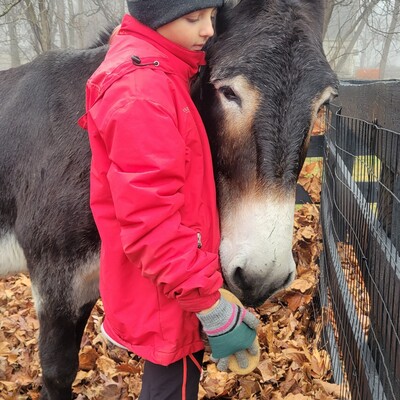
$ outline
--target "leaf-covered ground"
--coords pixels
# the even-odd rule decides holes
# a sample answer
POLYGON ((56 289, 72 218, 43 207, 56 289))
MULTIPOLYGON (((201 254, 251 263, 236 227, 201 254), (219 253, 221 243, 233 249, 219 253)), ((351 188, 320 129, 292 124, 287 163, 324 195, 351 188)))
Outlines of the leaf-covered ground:
MULTIPOLYGON (((320 345, 322 322, 319 309, 315 302, 319 272, 318 259, 321 249, 321 242, 318 205, 308 204, 296 210, 293 246, 297 267, 297 278, 290 287, 271 298, 261 307, 253 310, 261 321, 258 332, 261 349, 261 358, 258 368, 251 374, 243 376, 217 371, 214 363, 210 362, 207 355, 198 399, 301 400, 309 399, 326 400, 339 399, 339 387, 331 383, 330 356, 320 345)), ((39 396, 41 373, 37 351, 38 323, 33 306, 29 277, 23 274, 0 280, 0 399, 37 400, 39 396)), ((102 306, 100 300, 95 307, 84 334, 80 356, 80 369, 73 386, 75 397, 80 400, 121 399, 137 399, 140 392, 143 362, 137 357, 114 347, 108 347, 99 333, 102 319, 102 306)), ((303 169, 300 181, 315 202, 319 202, 321 164, 317 162, 308 163, 303 169)))

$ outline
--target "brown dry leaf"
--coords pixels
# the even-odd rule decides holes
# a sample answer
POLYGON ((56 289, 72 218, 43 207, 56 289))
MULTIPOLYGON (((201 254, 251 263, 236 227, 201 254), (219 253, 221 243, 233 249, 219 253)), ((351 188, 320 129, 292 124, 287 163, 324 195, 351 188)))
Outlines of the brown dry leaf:
POLYGON ((318 203, 320 202, 321 184, 321 176, 323 176, 319 173, 316 175, 309 176, 305 175, 300 175, 298 182, 308 193, 310 197, 313 202, 318 203))
POLYGON ((327 382, 320 379, 314 379, 313 382, 320 386, 326 394, 332 395, 338 398, 340 398, 341 394, 340 385, 327 382))
POLYGON ((132 375, 134 376, 129 376, 124 379, 127 385, 127 391, 130 395, 131 396, 135 396, 137 399, 140 393, 142 384, 140 375, 132 375))
POLYGON ((326 120, 325 113, 324 109, 319 110, 319 111, 312 130, 312 135, 320 135, 325 133, 326 131, 326 120))
POLYGON ((104 355, 101 355, 96 361, 96 365, 99 370, 100 371, 105 374, 109 376, 115 375, 116 371, 116 365, 115 361, 111 359, 104 355))
POLYGON ((313 240, 316 236, 316 232, 309 226, 305 226, 299 228, 296 233, 296 237, 299 240, 307 241, 308 242, 313 240))
POLYGON ((302 276, 299 278, 294 280, 289 287, 288 290, 293 291, 300 291, 301 293, 305 293, 312 288, 315 284, 315 280, 313 281, 309 280, 307 276, 302 276))
POLYGON ((224 372, 218 371, 215 364, 213 363, 207 365, 207 374, 205 374, 205 378, 202 386, 206 392, 208 397, 217 396, 227 395, 231 387, 234 382, 231 378, 235 376, 235 374, 224 372), (227 383, 231 380, 230 384, 227 383))
POLYGON ((292 394, 290 392, 287 396, 283 397, 283 400, 311 400, 314 399, 310 396, 306 396, 300 393, 296 394, 292 394))
POLYGON ((318 160, 318 161, 311 162, 309 163, 305 163, 302 169, 302 173, 305 175, 310 174, 316 175, 321 173, 320 172, 322 167, 322 160, 318 160))
POLYGON ((92 381, 96 374, 94 370, 87 371, 79 370, 75 379, 73 386, 77 386, 80 384, 81 384, 86 381, 92 381))
POLYGON ((258 383, 253 379, 251 378, 251 374, 247 376, 241 377, 239 380, 239 385, 240 389, 238 394, 238 398, 242 400, 246 399, 246 400, 255 398, 255 395, 260 391, 260 387, 258 383))
POLYGON ((293 389, 293 388, 296 384, 296 380, 293 378, 289 376, 291 371, 289 368, 288 373, 288 375, 287 375, 285 380, 279 385, 279 389, 283 396, 284 396, 291 391, 292 393, 293 389))
POLYGON ((28 399, 33 400, 39 400, 40 396, 41 395, 37 392, 36 392, 29 390, 27 394, 28 394, 28 399))
POLYGON ((288 359, 295 361, 298 365, 302 365, 307 361, 307 357, 304 352, 304 351, 296 349, 297 348, 291 347, 293 348, 283 349, 282 352, 287 358, 288 359))
POLYGON ((273 314, 277 312, 281 309, 282 305, 272 301, 271 299, 268 299, 266 302, 257 309, 258 312, 261 316, 266 315, 266 316, 269 315, 273 314))
POLYGON ((118 365, 116 366, 116 370, 119 372, 131 374, 137 374, 141 372, 141 367, 128 364, 129 363, 124 363, 120 365, 118 365))
POLYGON ((200 383, 199 387, 198 396, 198 400, 202 400, 206 398, 207 393, 203 387, 201 383, 200 383))
POLYGON ((275 374, 273 369, 274 369, 272 361, 268 358, 266 358, 259 363, 258 367, 257 367, 261 374, 263 383, 266 382, 270 381, 276 383, 275 374))
POLYGON ((307 294, 297 293, 299 292, 294 292, 286 295, 285 298, 286 301, 288 306, 293 312, 297 310, 302 306, 310 303, 312 299, 312 296, 307 294))
POLYGON ((315 348, 313 351, 311 361, 311 365, 313 376, 320 379, 327 375, 329 372, 330 364, 330 360, 328 354, 324 351, 319 351, 315 348))
POLYGON ((96 362, 99 356, 95 349, 89 346, 85 346, 81 351, 79 355, 79 367, 80 369, 85 371, 89 371, 95 368, 96 366, 96 362))
POLYGON ((20 274, 17 279, 16 282, 17 286, 18 285, 20 284, 29 288, 31 288, 31 281, 28 276, 24 274, 20 274))
POLYGON ((274 341, 275 341, 274 329, 274 325, 272 319, 270 319, 268 323, 264 325, 263 330, 265 333, 266 343, 269 353, 274 353, 278 351, 278 349, 275 345, 274 341))
POLYGON ((8 342, 3 341, 1 342, 0 343, 0 356, 5 356, 9 354, 10 352, 10 347, 8 342))
POLYGON ((108 378, 106 375, 100 374, 100 376, 103 380, 102 390, 100 391, 100 395, 102 399, 116 400, 120 399, 122 394, 124 385, 123 382, 122 376, 118 376, 117 375, 116 380, 108 378))
POLYGON ((13 392, 13 391, 17 390, 18 386, 19 385, 15 382, 7 381, 0 381, 0 387, 3 386, 5 390, 9 392, 13 392))

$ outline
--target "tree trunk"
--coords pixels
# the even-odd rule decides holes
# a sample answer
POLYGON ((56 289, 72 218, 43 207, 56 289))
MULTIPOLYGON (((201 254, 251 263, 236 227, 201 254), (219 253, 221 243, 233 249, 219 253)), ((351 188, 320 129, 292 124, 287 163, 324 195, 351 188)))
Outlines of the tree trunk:
POLYGON ((57 24, 60 36, 60 47, 63 48, 67 48, 69 45, 68 36, 66 30, 67 21, 66 20, 66 15, 65 4, 64 0, 57 0, 56 5, 57 20, 57 24))
POLYGON ((344 65, 348 58, 352 53, 353 49, 363 30, 366 23, 366 19, 363 19, 359 24, 350 42, 349 43, 346 47, 344 52, 340 58, 339 59, 335 67, 335 71, 340 71, 344 65))
POLYGON ((38 4, 39 8, 39 20, 41 29, 42 41, 42 50, 43 52, 51 50, 52 48, 51 26, 50 15, 49 9, 47 5, 47 0, 39 0, 38 4))
POLYGON ((3 6, 3 10, 0 13, 0 18, 4 17, 5 16, 12 11, 13 8, 23 1, 24 0, 12 0, 14 1, 9 4, 8 4, 5 6, 3 6))
MULTIPOLYGON (((340 32, 336 41, 340 41, 335 50, 333 54, 329 60, 331 63, 335 63, 338 58, 342 48, 341 44, 344 44, 351 35, 357 28, 361 23, 364 26, 369 16, 372 12, 374 7, 380 0, 371 0, 365 7, 361 13, 343 36, 340 36, 340 32)), ((349 51, 350 53, 353 49, 355 42, 354 42, 353 46, 347 46, 345 56, 347 58, 349 51)), ((357 35, 359 36, 361 32, 357 35)), ((353 37, 354 39, 354 34, 353 37)))
POLYGON ((86 35, 87 23, 84 5, 84 1, 82 0, 78 0, 78 5, 79 23, 80 21, 79 28, 79 47, 82 48, 86 45, 85 39, 86 35))
POLYGON ((76 16, 73 2, 72 0, 68 0, 68 11, 69 17, 68 28, 68 32, 69 42, 72 46, 76 47, 75 28, 75 22, 76 16))
POLYGON ((380 79, 384 79, 389 55, 390 47, 392 43, 394 37, 394 33, 397 25, 399 15, 400 5, 400 0, 395 0, 395 2, 391 20, 390 27, 385 39, 383 48, 382 55, 379 67, 380 72, 380 79))
POLYGON ((324 17, 323 36, 324 37, 325 37, 328 27, 333 11, 334 8, 336 4, 335 0, 327 0, 325 3, 324 17))
POLYGON ((102 13, 106 19, 108 23, 112 24, 115 23, 115 17, 112 11, 109 6, 108 2, 103 0, 98 0, 97 3, 102 13))
POLYGON ((6 16, 8 33, 10 42, 10 51, 11 63, 11 67, 16 67, 20 65, 21 61, 19 51, 19 45, 17 32, 16 25, 13 21, 13 13, 11 9, 10 16, 8 13, 6 16))
POLYGON ((31 29, 32 33, 33 42, 32 44, 33 48, 37 55, 41 54, 43 46, 42 45, 41 31, 40 30, 39 24, 35 10, 31 0, 24 0, 26 4, 25 14, 29 25, 31 29))

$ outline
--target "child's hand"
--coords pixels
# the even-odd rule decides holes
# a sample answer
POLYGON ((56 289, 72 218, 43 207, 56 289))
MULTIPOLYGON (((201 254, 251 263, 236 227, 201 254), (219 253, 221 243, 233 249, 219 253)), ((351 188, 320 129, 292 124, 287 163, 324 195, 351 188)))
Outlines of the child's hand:
POLYGON ((257 342, 253 340, 251 347, 245 350, 241 350, 230 356, 218 359, 214 358, 211 354, 210 359, 217 364, 217 369, 220 371, 225 371, 230 370, 233 372, 244 375, 250 373, 254 368, 249 363, 250 356, 257 356, 259 352, 259 346, 257 342), (236 363, 237 365, 235 370, 232 366, 232 361, 231 357, 235 357, 236 363))
POLYGON ((212 307, 204 312, 196 314, 203 326, 204 330, 208 337, 212 353, 212 359, 217 360, 217 369, 227 371, 229 356, 234 355, 240 368, 245 369, 248 367, 248 352, 252 355, 256 355, 258 350, 254 340, 256 336, 256 328, 259 323, 258 319, 244 308, 236 304, 232 303, 221 297, 219 301, 212 307))

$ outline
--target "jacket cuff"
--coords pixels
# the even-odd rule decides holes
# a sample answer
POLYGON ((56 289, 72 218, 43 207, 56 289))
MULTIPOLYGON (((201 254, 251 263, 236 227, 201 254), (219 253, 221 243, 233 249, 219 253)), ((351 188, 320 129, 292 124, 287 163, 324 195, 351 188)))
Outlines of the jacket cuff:
POLYGON ((187 311, 197 313, 211 307, 220 299, 221 295, 218 289, 217 291, 204 297, 198 297, 187 299, 177 299, 182 308, 187 311))

